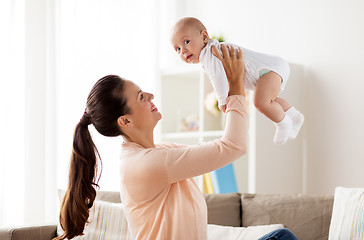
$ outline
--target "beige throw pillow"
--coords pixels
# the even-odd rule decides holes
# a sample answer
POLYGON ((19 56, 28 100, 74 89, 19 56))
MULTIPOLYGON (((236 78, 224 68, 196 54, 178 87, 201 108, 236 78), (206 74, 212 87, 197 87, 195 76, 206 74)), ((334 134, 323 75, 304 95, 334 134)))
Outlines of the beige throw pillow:
MULTIPOLYGON (((84 231, 84 235, 72 239, 77 240, 99 240, 103 239, 112 240, 132 240, 128 227, 127 221, 121 203, 114 203, 97 200, 94 203, 94 204, 90 210, 89 223, 86 224, 84 231)), ((61 235, 63 233, 62 229, 58 225, 58 235, 61 235)))

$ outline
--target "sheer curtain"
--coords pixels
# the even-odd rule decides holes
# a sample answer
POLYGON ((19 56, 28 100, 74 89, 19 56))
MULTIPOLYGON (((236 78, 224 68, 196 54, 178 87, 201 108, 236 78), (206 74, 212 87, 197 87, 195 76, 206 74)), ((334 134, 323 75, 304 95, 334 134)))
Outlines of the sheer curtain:
POLYGON ((1 91, 1 98, 2 108, 0 121, 2 127, 0 149, 0 220, 1 226, 38 224, 54 222, 54 212, 56 196, 56 170, 54 108, 55 104, 54 71, 54 36, 53 32, 54 12, 54 0, 4 0, 0 2, 1 28, 1 91))
MULTIPOLYGON (((1 76, 0 99, 2 107, 0 113, 0 226, 44 224, 57 222, 58 216, 57 188, 65 188, 67 184, 69 157, 71 153, 73 131, 76 124, 83 113, 88 92, 94 83, 100 78, 108 74, 116 74, 136 82, 143 90, 156 92, 155 82, 158 74, 158 9, 159 1, 140 0, 132 1, 107 0, 0 0, 0 72, 1 76)), ((103 161, 103 173, 100 184, 103 190, 119 190, 118 174, 118 161, 121 139, 104 138, 93 131, 93 136, 103 161)))
POLYGON ((1 33, 0 42, 0 71, 1 75, 0 80, 0 93, 1 111, 0 124, 1 128, 0 139, 0 225, 17 223, 18 218, 23 222, 24 198, 24 176, 25 132, 24 116, 25 118, 25 86, 24 65, 25 57, 24 34, 24 1, 15 1, 5 0, 0 2, 0 29, 1 33), (10 210, 9 206, 13 206, 10 210))

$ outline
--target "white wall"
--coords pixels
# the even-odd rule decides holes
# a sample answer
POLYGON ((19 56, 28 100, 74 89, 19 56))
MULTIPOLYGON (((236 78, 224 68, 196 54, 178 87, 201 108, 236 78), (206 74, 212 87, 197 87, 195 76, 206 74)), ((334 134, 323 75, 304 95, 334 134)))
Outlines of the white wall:
MULTIPOLYGON (((213 0, 201 0, 194 5, 187 1, 187 15, 192 15, 201 19, 211 33, 223 34, 228 41, 234 42, 248 48, 281 56, 290 62, 302 66, 304 70, 304 79, 306 88, 305 98, 306 164, 302 169, 302 176, 289 176, 304 180, 302 192, 317 194, 333 194, 335 186, 364 186, 363 170, 364 166, 364 155, 362 149, 364 145, 364 108, 360 106, 363 101, 361 98, 364 87, 362 68, 364 64, 364 16, 361 12, 364 8, 364 2, 360 0, 324 0, 320 1, 308 0, 303 1, 281 0, 276 1, 264 0, 248 0, 244 1, 230 0, 221 1, 213 0)), ((283 169, 275 175, 279 178, 279 173, 283 173, 290 169, 283 169)), ((267 178, 267 182, 272 180, 267 178)))
MULTIPOLYGON (((251 168, 249 178, 250 183, 253 187, 249 192, 266 193, 306 193, 305 172, 305 167, 306 162, 304 153, 305 149, 305 125, 301 130, 298 136, 293 140, 288 140, 284 145, 277 145, 273 143, 273 137, 275 133, 275 127, 271 120, 270 120, 261 113, 255 110, 255 132, 255 139, 250 137, 250 144, 256 145, 251 149, 255 151, 255 157, 251 160, 249 164, 255 163, 255 168, 251 168)), ((289 81, 284 91, 279 95, 306 115, 304 96, 305 92, 303 70, 302 66, 294 64, 290 64, 290 71, 289 81)))

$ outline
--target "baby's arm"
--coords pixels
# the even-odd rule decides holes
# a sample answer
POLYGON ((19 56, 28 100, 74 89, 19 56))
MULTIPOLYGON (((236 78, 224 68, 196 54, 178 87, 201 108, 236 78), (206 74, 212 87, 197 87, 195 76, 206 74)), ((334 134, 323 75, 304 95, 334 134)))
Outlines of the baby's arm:
MULTIPOLYGON (((205 68, 206 68, 211 82, 217 98, 219 109, 225 112, 226 108, 226 102, 228 94, 229 88, 227 78, 222 64, 220 60, 212 54, 211 54, 208 59, 207 59, 205 68)), ((221 54, 221 50, 219 49, 219 50, 221 54)))

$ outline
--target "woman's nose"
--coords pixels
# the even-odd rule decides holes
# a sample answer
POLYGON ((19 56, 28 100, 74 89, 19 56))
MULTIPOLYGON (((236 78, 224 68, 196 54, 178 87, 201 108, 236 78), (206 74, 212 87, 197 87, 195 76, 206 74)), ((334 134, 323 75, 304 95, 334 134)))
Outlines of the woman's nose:
POLYGON ((153 98, 154 100, 154 95, 150 93, 148 93, 148 99, 150 102, 153 98))

